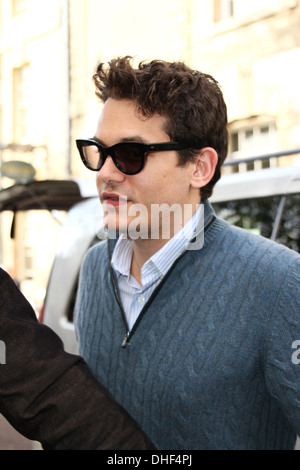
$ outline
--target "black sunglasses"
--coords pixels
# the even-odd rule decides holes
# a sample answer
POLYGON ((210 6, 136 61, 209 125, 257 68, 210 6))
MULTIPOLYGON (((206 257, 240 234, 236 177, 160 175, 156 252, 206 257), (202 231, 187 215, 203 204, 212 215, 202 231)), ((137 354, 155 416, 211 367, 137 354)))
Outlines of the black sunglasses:
POLYGON ((99 171, 103 166, 108 155, 111 157, 116 167, 123 173, 130 175, 138 174, 144 168, 145 162, 145 154, 151 152, 157 151, 178 150, 186 149, 188 147, 185 144, 174 142, 147 144, 136 142, 128 142, 118 143, 110 147, 104 147, 96 141, 92 139, 78 139, 76 142, 82 161, 87 168, 93 171, 99 171))

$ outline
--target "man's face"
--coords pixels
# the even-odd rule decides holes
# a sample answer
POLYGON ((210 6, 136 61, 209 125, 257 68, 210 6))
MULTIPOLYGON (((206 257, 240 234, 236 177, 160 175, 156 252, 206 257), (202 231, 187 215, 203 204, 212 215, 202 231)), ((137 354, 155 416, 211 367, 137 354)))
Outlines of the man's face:
MULTIPOLYGON (((136 222, 147 216, 147 226, 150 234, 151 220, 151 207, 164 204, 170 207, 174 204, 183 208, 184 204, 196 204, 200 202, 199 190, 192 188, 190 182, 195 167, 191 162, 185 166, 178 166, 178 157, 176 151, 158 151, 147 154, 145 166, 142 171, 135 175, 127 175, 121 172, 115 165, 110 156, 106 159, 105 163, 97 175, 97 187, 100 199, 103 205, 104 213, 104 221, 107 228, 115 227, 117 231, 125 231, 129 228, 136 227, 136 222), (143 214, 135 209, 142 209, 143 214)), ((126 140, 148 143, 170 142, 170 138, 164 130, 165 118, 157 114, 147 119, 138 114, 135 103, 130 100, 117 100, 109 98, 105 103, 99 119, 95 137, 106 147, 113 145, 126 140)))

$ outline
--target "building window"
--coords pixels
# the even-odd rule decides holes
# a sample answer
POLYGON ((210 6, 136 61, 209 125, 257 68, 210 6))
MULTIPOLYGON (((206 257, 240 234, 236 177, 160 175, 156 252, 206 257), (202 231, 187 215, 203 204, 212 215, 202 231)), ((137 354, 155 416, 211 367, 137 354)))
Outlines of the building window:
MULTIPOLYGON (((277 149, 277 134, 276 127, 274 122, 267 123, 262 123, 251 126, 238 129, 232 129, 230 132, 230 159, 235 160, 246 159, 250 157, 256 157, 265 155, 277 149)), ((274 162, 272 159, 251 161, 238 164, 233 167, 234 171, 241 171, 265 168, 267 167, 274 166, 274 162)))
POLYGON ((250 2, 246 2, 243 0, 234 0, 234 13, 237 18, 255 14, 258 13, 269 10, 273 10, 280 7, 284 8, 285 1, 279 0, 251 0, 250 2))
POLYGON ((22 143, 26 141, 28 128, 28 121, 29 99, 28 97, 29 93, 29 67, 30 66, 26 65, 19 68, 13 69, 13 135, 15 143, 22 143))
POLYGON ((253 0, 249 1, 241 0, 213 0, 213 14, 214 22, 217 23, 229 20, 233 18, 236 19, 240 19, 259 14, 260 15, 268 14, 285 8, 290 8, 296 5, 296 0, 253 0))
POLYGON ((12 2, 12 15, 15 16, 16 16, 24 12, 26 8, 27 0, 11 0, 12 2))
POLYGON ((214 0, 214 21, 215 23, 230 19, 234 16, 234 0, 214 0))

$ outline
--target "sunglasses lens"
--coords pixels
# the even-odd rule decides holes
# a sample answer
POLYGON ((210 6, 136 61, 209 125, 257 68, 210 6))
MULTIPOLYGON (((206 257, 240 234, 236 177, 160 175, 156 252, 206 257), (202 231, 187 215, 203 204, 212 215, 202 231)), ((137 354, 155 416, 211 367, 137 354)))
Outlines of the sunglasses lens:
POLYGON ((109 155, 113 158, 114 163, 119 170, 127 174, 135 174, 141 171, 143 167, 143 150, 141 145, 132 142, 116 144, 110 148, 103 148, 99 145, 94 144, 90 141, 82 141, 78 140, 77 143, 84 164, 91 170, 99 171, 104 164, 107 156, 109 155))
POLYGON ((123 144, 116 145, 114 149, 114 155, 116 162, 118 168, 127 174, 134 174, 141 171, 143 162, 141 150, 139 146, 131 143, 125 144, 127 143, 121 143, 123 144))
POLYGON ((103 153, 100 150, 96 145, 83 145, 82 147, 82 151, 83 155, 88 167, 94 170, 100 170, 103 165, 104 161, 103 153))

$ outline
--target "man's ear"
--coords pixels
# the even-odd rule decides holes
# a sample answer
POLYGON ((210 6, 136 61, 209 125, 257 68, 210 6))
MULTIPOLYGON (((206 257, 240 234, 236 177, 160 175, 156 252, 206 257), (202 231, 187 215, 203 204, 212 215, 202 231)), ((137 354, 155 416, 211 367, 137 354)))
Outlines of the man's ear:
POLYGON ((201 188, 208 184, 212 178, 215 172, 216 167, 218 162, 218 154, 212 147, 206 147, 200 150, 198 155, 197 155, 195 163, 194 170, 191 181, 191 186, 195 188, 201 188))

